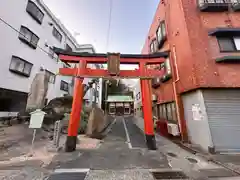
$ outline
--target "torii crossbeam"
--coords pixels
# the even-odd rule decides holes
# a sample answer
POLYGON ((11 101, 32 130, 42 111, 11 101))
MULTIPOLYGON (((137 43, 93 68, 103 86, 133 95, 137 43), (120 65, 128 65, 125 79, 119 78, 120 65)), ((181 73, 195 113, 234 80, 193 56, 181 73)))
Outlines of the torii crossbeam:
POLYGON ((59 68, 59 74, 65 76, 75 76, 74 95, 73 97, 72 110, 69 122, 68 132, 68 136, 66 142, 65 150, 68 152, 74 151, 76 148, 77 137, 78 133, 78 129, 80 121, 80 116, 82 107, 83 93, 83 79, 87 77, 94 78, 92 77, 109 78, 117 77, 122 78, 141 78, 141 87, 143 108, 144 122, 144 127, 147 147, 152 150, 156 150, 156 144, 154 132, 154 125, 152 117, 152 104, 151 83, 150 79, 157 77, 162 77, 165 72, 161 70, 157 70, 147 69, 147 65, 155 64, 159 64, 163 63, 168 56, 167 52, 158 53, 149 55, 119 54, 110 53, 106 54, 93 54, 85 53, 71 52, 57 48, 54 48, 54 52, 58 55, 60 60, 66 63, 74 63, 79 64, 77 68, 59 68), (107 70, 99 69, 91 69, 87 68, 87 63, 96 64, 100 64, 107 63, 108 65, 107 70), (135 64, 139 65, 139 69, 133 70, 120 70, 120 64, 135 64))

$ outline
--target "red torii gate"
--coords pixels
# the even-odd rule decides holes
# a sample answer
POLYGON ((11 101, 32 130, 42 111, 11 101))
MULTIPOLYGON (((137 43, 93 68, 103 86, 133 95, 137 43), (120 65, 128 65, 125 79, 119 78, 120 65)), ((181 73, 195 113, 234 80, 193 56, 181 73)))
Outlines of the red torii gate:
POLYGON ((160 64, 164 62, 166 57, 168 57, 169 53, 165 52, 147 55, 121 54, 95 54, 83 53, 71 52, 57 48, 54 48, 54 52, 58 55, 60 60, 66 63, 77 63, 79 67, 75 68, 59 68, 59 74, 65 76, 75 76, 74 94, 73 97, 72 110, 69 123, 67 140, 66 141, 65 151, 70 152, 75 150, 76 148, 77 137, 83 98, 83 79, 86 77, 94 77, 111 78, 115 77, 128 78, 140 78, 142 97, 144 120, 144 127, 147 147, 151 150, 156 150, 156 144, 154 132, 154 126, 152 118, 152 103, 151 84, 150 79, 156 77, 160 77, 164 75, 164 72, 159 70, 147 69, 146 65, 156 64, 160 64), (97 69, 91 69, 87 68, 87 63, 96 64, 102 64, 106 63, 110 64, 111 60, 116 66, 114 70, 119 71, 114 74, 109 70, 97 69), (139 69, 133 70, 120 70, 120 64, 139 64, 139 69))

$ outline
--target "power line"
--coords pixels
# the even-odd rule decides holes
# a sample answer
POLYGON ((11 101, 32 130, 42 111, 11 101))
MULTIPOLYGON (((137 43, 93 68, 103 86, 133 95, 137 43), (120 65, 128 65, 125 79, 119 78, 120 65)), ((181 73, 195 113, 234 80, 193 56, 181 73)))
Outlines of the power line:
POLYGON ((108 26, 107 35, 106 50, 107 51, 108 50, 110 35, 111 25, 112 15, 113 1, 114 0, 110 0, 110 6, 109 19, 108 26))
MULTIPOLYGON (((29 40, 31 40, 27 37, 21 32, 15 28, 10 24, 6 21, 4 20, 0 17, 0 21, 2 22, 13 30, 15 31, 24 37, 25 39, 29 40)), ((37 47, 38 48, 48 55, 49 55, 49 52, 48 52, 43 48, 38 45, 36 45, 37 47)), ((55 59, 58 61, 58 58, 54 57, 52 58, 55 59)))

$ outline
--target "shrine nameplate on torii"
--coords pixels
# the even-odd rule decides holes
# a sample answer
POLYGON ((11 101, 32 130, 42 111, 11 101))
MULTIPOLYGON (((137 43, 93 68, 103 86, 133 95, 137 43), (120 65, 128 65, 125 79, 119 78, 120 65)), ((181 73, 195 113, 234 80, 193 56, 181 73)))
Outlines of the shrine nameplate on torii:
POLYGON ((54 52, 58 55, 60 60, 66 63, 75 63, 79 65, 75 68, 59 68, 59 74, 65 76, 75 76, 74 94, 73 99, 72 110, 70 118, 68 131, 68 135, 66 143, 66 151, 70 152, 76 150, 77 135, 78 127, 80 119, 80 115, 82 107, 83 91, 83 78, 140 78, 142 97, 144 120, 144 128, 147 147, 152 150, 156 150, 156 143, 154 133, 154 127, 153 123, 152 116, 151 86, 149 80, 156 77, 161 77, 164 75, 164 71, 160 70, 149 69, 145 66, 150 65, 159 65, 165 61, 169 54, 166 52, 158 53, 147 55, 141 55, 112 53, 104 54, 94 54, 84 53, 70 52, 62 49, 54 48, 54 52), (132 64, 139 65, 139 68, 134 70, 120 70, 120 64, 132 64), (87 64, 107 64, 107 69, 93 69, 87 68, 87 64))

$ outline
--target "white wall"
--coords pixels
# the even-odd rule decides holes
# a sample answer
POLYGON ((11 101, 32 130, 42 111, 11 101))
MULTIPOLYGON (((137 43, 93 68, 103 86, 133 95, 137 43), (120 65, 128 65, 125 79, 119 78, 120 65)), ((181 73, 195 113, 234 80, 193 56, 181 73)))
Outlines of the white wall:
POLYGON ((211 139, 209 126, 208 123, 208 119, 204 102, 203 95, 201 90, 196 90, 198 91, 189 92, 183 95, 182 96, 183 103, 184 109, 184 113, 187 125, 187 129, 189 138, 191 142, 192 143, 198 145, 204 149, 204 150, 208 151, 208 147, 213 147, 213 144, 211 139), (201 112, 201 120, 197 120, 193 118, 192 106, 195 104, 198 104, 200 108, 201 112))
MULTIPOLYGON (((27 45, 22 42, 18 39, 18 33, 0 21, 0 44, 1 54, 0 59, 1 63, 0 70, 0 87, 24 92, 28 92, 32 81, 35 75, 38 71, 40 66, 44 66, 48 70, 54 73, 58 73, 58 68, 63 65, 59 63, 55 59, 51 59, 48 55, 38 48, 36 50, 31 48, 27 45), (33 67, 31 72, 31 76, 28 78, 17 75, 9 71, 9 66, 11 59, 12 55, 18 56, 32 63, 33 67)), ((18 30, 20 30, 21 25, 26 26, 40 38, 38 45, 48 52, 49 48, 44 46, 46 42, 50 46, 54 46, 62 48, 65 48, 66 41, 74 50, 74 43, 65 37, 63 32, 55 25, 53 21, 43 9, 38 6, 44 13, 43 21, 41 25, 36 22, 26 11, 26 8, 28 0, 4 0, 0 2, 0 17, 6 21, 12 26, 18 30), (52 34, 53 26, 49 26, 49 22, 53 23, 56 28, 60 31, 63 37, 61 44, 52 34)), ((65 77, 57 76, 56 79, 55 84, 49 84, 49 89, 47 97, 49 100, 57 96, 61 96, 67 93, 60 90, 60 84, 61 78, 67 82, 71 83, 71 77, 65 77)))

